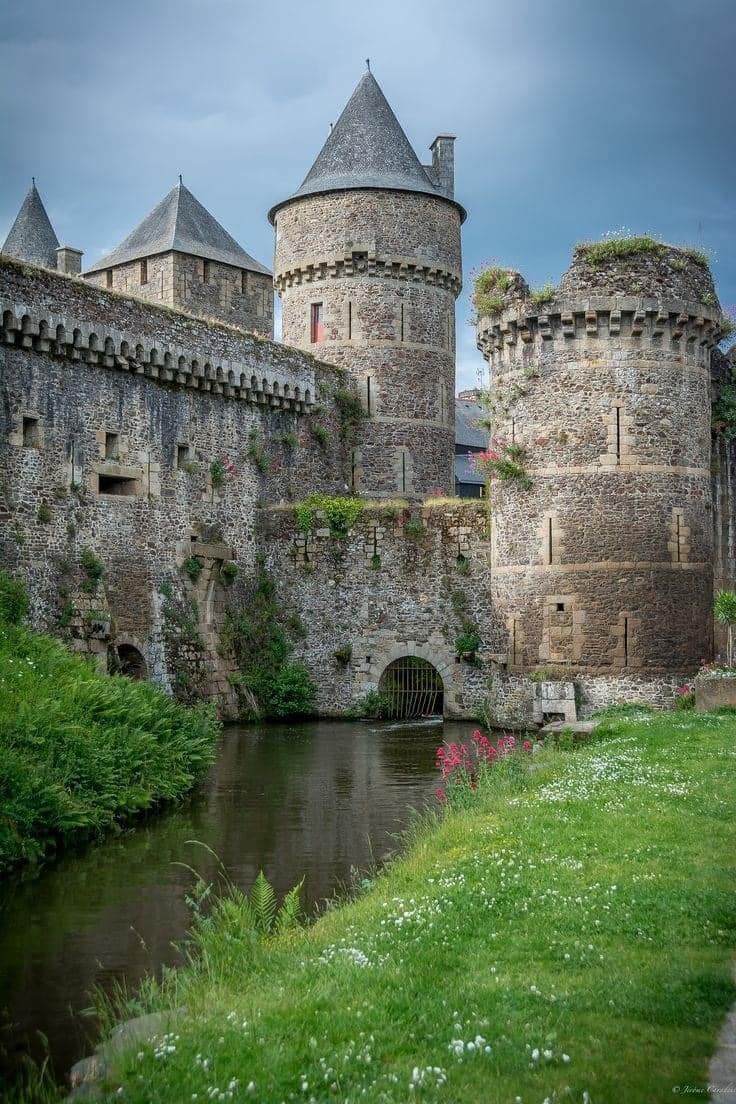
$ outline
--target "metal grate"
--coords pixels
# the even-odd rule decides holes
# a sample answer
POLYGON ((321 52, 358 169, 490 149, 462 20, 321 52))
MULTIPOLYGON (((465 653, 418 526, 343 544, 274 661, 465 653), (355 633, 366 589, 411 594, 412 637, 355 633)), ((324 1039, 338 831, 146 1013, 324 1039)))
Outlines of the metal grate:
POLYGON ((379 682, 379 691, 390 700, 389 715, 393 718, 413 718, 442 714, 443 710, 443 682, 437 670, 427 661, 417 657, 407 656, 393 662, 386 667, 379 682))

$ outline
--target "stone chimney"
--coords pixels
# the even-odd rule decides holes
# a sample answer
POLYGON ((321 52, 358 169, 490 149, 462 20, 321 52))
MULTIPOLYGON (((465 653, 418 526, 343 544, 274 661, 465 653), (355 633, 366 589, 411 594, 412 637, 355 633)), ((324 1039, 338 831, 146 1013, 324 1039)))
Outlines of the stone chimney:
POLYGON ((69 246, 61 246, 56 249, 56 267, 59 272, 75 275, 81 273, 81 260, 84 252, 69 246))
POLYGON ((447 134, 441 134, 436 137, 430 147, 432 154, 432 167, 438 188, 450 199, 454 199, 454 148, 455 136, 447 134))

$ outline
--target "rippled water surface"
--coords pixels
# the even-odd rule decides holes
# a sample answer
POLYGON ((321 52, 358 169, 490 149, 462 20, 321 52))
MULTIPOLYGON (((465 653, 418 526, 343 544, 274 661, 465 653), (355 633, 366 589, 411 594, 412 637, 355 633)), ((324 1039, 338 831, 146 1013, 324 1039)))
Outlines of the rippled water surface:
POLYGON ((39 1032, 46 1036, 56 1074, 62 1076, 76 1059, 88 1052, 95 1021, 81 1015, 94 985, 109 989, 117 980, 133 986, 146 973, 178 960, 171 942, 183 938, 190 922, 185 901, 193 876, 181 863, 193 865, 207 880, 216 877, 217 859, 191 841, 201 841, 215 852, 236 884, 247 889, 261 867, 280 894, 305 877, 304 903, 310 910, 350 878, 351 867, 368 868, 396 846, 395 834, 407 824, 411 810, 434 800, 434 751, 442 739, 466 738, 469 726, 314 722, 296 726, 230 727, 225 732, 215 767, 200 788, 186 803, 116 837, 65 856, 38 876, 12 881, 0 890, 0 1073, 0 1084, 12 1078, 24 1053, 43 1055, 39 1032))

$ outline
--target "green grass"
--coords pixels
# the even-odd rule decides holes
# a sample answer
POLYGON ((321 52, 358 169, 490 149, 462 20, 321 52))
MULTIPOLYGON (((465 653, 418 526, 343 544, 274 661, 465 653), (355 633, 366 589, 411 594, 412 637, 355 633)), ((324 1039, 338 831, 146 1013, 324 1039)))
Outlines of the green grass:
POLYGON ((212 761, 219 726, 211 709, 187 710, 148 683, 99 675, 89 661, 69 653, 61 643, 0 619, 0 870, 21 862, 42 859, 64 841, 97 834, 158 803, 174 800, 187 792, 212 761))
POLYGON ((726 1011, 736 994, 729 972, 736 942, 735 715, 653 714, 618 709, 605 722, 600 741, 571 752, 548 751, 496 767, 464 807, 421 819, 410 834, 403 857, 391 864, 358 899, 328 913, 314 925, 265 942, 252 938, 240 898, 225 899, 195 925, 190 965, 146 986, 134 1009, 174 1008, 170 1039, 137 1046, 112 1065, 107 1086, 111 1097, 141 1104, 217 1099, 280 1101, 443 1101, 466 1104, 589 1100, 591 1104, 671 1102, 676 1086, 691 1086, 690 1097, 705 1099, 707 1062, 726 1011))

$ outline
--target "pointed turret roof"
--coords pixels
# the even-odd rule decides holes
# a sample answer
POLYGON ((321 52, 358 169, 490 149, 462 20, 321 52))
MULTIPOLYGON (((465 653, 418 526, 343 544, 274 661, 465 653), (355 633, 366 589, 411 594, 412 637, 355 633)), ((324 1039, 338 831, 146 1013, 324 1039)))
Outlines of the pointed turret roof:
POLYGON ((180 177, 179 182, 117 248, 90 267, 86 272, 94 272, 161 253, 175 251, 227 264, 259 273, 270 274, 270 270, 250 256, 206 209, 183 184, 180 177))
MULTIPOLYGON (((270 222, 281 206, 299 197, 334 191, 358 189, 382 189, 419 192, 447 199, 420 163, 407 137, 372 72, 367 68, 299 189, 287 199, 275 205, 269 212, 270 222)), ((464 217, 464 209, 456 204, 464 217)))
POLYGON ((57 263, 56 251, 59 243, 33 179, 32 184, 24 200, 2 248, 1 253, 41 266, 54 269, 57 263))

